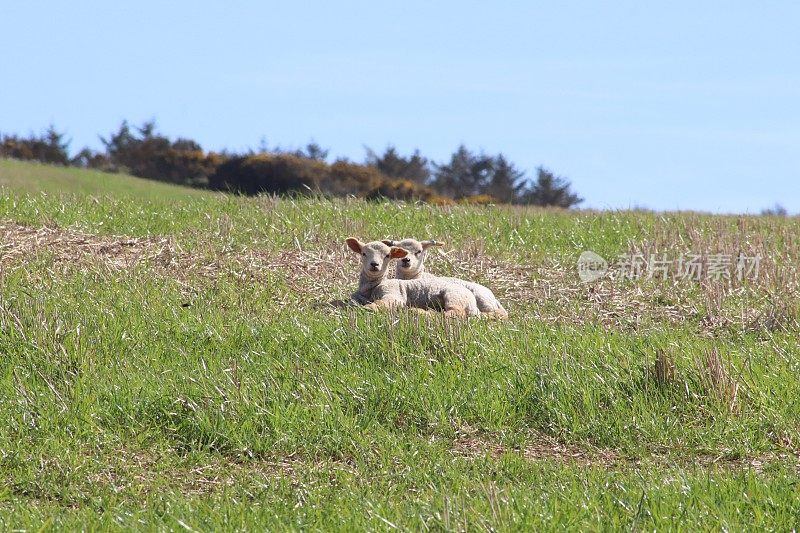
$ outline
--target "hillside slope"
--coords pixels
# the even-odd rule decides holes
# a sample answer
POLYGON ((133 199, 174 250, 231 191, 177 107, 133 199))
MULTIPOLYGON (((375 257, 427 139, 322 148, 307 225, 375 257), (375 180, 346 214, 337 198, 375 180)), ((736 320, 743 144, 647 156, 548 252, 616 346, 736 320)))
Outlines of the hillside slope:
POLYGON ((0 525, 3 530, 312 530, 316 531, 791 530, 800 522, 800 281, 800 218, 715 216, 681 213, 563 211, 516 207, 440 206, 340 199, 241 197, 198 193, 126 177, 2 161, 2 174, 18 185, 0 198, 0 525), (344 304, 358 280, 358 258, 343 245, 346 238, 435 238, 448 242, 428 258, 429 271, 478 281, 492 288, 512 315, 507 322, 380 314, 344 304), (675 261, 692 252, 709 258, 762 257, 759 270, 739 279, 735 272, 699 280, 643 276, 580 282, 575 262, 588 249, 615 263, 624 254, 675 261))
POLYGON ((124 174, 114 174, 94 170, 48 165, 31 162, 6 159, 0 159, 0 188, 19 192, 57 194, 105 195, 110 194, 118 196, 123 195, 147 198, 178 198, 208 194, 203 191, 139 178, 124 174))

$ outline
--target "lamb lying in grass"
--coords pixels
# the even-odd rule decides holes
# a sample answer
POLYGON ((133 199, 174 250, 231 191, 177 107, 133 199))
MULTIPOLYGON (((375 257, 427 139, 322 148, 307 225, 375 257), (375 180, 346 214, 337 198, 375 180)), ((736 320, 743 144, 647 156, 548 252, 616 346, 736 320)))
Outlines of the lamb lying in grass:
POLYGON ((433 246, 439 246, 445 243, 432 240, 419 241, 410 238, 399 241, 382 240, 387 246, 397 246, 409 252, 399 262, 396 269, 395 278, 405 280, 430 279, 438 279, 462 286, 469 290, 475 297, 477 305, 481 313, 494 318, 503 319, 508 318, 508 314, 491 290, 480 284, 450 277, 438 277, 425 271, 424 261, 427 249, 433 246))
POLYGON ((443 310, 446 316, 478 316, 480 313, 473 293, 461 286, 445 279, 435 278, 427 278, 416 280, 403 280, 386 278, 388 267, 392 259, 401 258, 409 253, 404 249, 387 245, 380 241, 374 241, 365 244, 354 238, 348 238, 346 242, 352 251, 361 255, 361 268, 358 291, 352 296, 353 300, 360 303, 367 302, 364 306, 373 311, 384 309, 390 310, 405 307, 427 310, 443 310))

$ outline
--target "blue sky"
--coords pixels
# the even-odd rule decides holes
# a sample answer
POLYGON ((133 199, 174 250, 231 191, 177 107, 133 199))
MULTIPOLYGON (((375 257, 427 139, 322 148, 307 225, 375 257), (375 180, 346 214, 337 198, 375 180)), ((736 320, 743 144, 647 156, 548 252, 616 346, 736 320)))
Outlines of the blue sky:
POLYGON ((73 151, 85 145, 100 147, 97 135, 112 132, 124 118, 136 123, 155 118, 163 134, 193 138, 209 150, 255 148, 264 137, 271 146, 298 147, 313 139, 336 155, 363 161, 365 145, 379 150, 391 142, 404 154, 416 148, 435 161, 445 160, 460 143, 491 153, 501 152, 529 172, 541 164, 569 178, 591 208, 695 209, 718 212, 756 212, 778 201, 795 214, 800 208, 800 2, 548 2, 372 2, 2 2, 0 10, 0 131, 10 133, 40 132, 52 123, 70 134, 73 151))

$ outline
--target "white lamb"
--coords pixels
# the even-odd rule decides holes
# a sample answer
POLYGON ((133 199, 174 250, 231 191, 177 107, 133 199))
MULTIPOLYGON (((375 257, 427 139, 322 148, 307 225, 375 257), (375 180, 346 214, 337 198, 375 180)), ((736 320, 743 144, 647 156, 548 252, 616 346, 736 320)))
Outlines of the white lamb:
POLYGON ((443 310, 445 315, 463 317, 480 315, 474 294, 462 286, 441 278, 428 278, 416 280, 400 280, 386 277, 390 260, 405 257, 409 253, 402 248, 387 245, 380 241, 374 241, 365 244, 354 238, 349 238, 345 241, 352 251, 361 255, 361 267, 358 291, 350 298, 359 303, 367 302, 364 307, 373 311, 384 309, 390 310, 405 307, 426 310, 443 310))
POLYGON ((508 314, 491 290, 480 284, 450 277, 438 277, 426 271, 424 263, 427 249, 433 246, 441 246, 444 242, 431 240, 419 241, 409 238, 398 241, 385 240, 381 241, 388 246, 396 246, 405 250, 409 253, 401 259, 396 268, 395 278, 405 280, 428 279, 435 278, 463 286, 474 294, 479 311, 486 316, 501 319, 508 319, 508 314))

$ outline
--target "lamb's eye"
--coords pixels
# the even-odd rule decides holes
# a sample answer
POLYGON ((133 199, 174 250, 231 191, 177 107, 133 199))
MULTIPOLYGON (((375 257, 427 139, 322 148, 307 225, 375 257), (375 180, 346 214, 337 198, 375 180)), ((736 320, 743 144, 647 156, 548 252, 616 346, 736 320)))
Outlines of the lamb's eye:
POLYGON ((363 255, 365 258, 366 254, 367 253, 362 253, 362 257, 363 255))
POLYGON ((389 254, 385 256, 387 257, 385 258, 390 258, 391 256, 391 254, 389 254))
POLYGON ((415 255, 417 255, 417 256, 421 254, 421 251, 417 251, 416 253, 415 251, 415 255))

